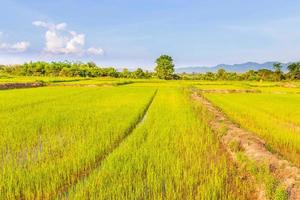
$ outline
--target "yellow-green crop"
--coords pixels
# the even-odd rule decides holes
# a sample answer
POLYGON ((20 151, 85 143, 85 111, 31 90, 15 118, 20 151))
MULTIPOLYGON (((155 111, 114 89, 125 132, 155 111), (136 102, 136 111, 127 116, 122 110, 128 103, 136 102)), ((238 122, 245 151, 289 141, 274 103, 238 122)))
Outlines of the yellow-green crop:
MULTIPOLYGON (((70 199, 227 199, 234 198, 234 191, 238 191, 238 188, 231 188, 230 177, 230 170, 228 161, 224 151, 222 151, 217 139, 207 126, 198 117, 190 102, 186 97, 182 91, 176 88, 160 88, 144 120, 122 144, 111 154, 104 160, 102 165, 84 181, 71 188, 68 193, 59 197, 63 198, 67 197, 70 199)), ((246 198, 240 194, 237 198, 246 198)))
POLYGON ((245 128, 251 130, 251 131, 264 139, 272 150, 292 161, 299 166, 300 166, 299 156, 300 148, 300 94, 278 94, 262 93, 260 94, 206 94, 205 96, 224 111, 228 116, 245 128))
POLYGON ((155 90, 151 88, 128 88, 115 87, 111 88, 46 88, 19 90, 0 91, 1 98, 0 125, 1 129, 0 136, 0 199, 51 199, 65 187, 77 181, 81 175, 94 166, 97 159, 104 155, 114 146, 117 141, 122 139, 139 119, 140 115, 148 104, 155 90))

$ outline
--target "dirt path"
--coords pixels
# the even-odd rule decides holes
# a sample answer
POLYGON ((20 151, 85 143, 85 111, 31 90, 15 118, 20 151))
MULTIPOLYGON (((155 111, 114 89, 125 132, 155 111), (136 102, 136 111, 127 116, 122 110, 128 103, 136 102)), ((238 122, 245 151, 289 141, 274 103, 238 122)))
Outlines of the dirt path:
POLYGON ((260 90, 250 89, 209 89, 207 90, 201 90, 202 92, 209 93, 218 93, 222 94, 235 93, 261 93, 261 91, 260 90))
POLYGON ((266 146, 264 141, 259 138, 252 133, 241 128, 236 124, 231 121, 218 109, 210 102, 205 98, 196 93, 192 93, 192 98, 202 103, 213 116, 214 118, 210 123, 211 128, 215 131, 224 130, 225 127, 225 133, 222 137, 222 142, 233 157, 235 157, 235 152, 230 149, 230 144, 234 143, 238 144, 248 158, 253 161, 263 164, 267 165, 274 176, 284 187, 287 191, 289 195, 289 199, 294 200, 300 199, 300 169, 289 162, 283 159, 267 150, 266 146))
POLYGON ((14 89, 23 88, 31 88, 40 87, 44 86, 44 84, 39 82, 33 82, 31 83, 8 83, 0 84, 0 90, 14 89))
POLYGON ((140 123, 142 123, 145 118, 150 107, 157 93, 157 89, 142 112, 139 116, 136 122, 129 127, 125 132, 122 137, 121 137, 113 143, 111 147, 103 154, 96 157, 94 161, 87 166, 85 166, 81 169, 79 169, 77 173, 70 176, 72 177, 69 179, 73 181, 69 182, 63 183, 62 184, 51 196, 51 199, 57 199, 61 198, 61 199, 65 198, 68 199, 68 191, 78 183, 83 180, 87 178, 94 171, 101 166, 102 162, 116 149, 122 144, 125 140, 134 130, 140 123))

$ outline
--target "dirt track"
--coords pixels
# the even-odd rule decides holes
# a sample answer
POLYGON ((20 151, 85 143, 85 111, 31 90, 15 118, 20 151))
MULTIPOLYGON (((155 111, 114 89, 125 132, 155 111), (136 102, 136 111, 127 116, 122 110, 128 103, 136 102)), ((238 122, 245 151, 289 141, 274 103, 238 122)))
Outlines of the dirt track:
POLYGON ((212 115, 213 115, 214 119, 210 121, 210 126, 213 130, 217 132, 221 129, 226 131, 222 138, 222 142, 232 156, 235 157, 235 152, 230 149, 230 144, 234 143, 238 144, 245 154, 249 159, 258 163, 264 164, 268 166, 271 172, 274 176, 284 187, 287 191, 289 195, 289 199, 293 200, 300 199, 300 169, 291 163, 268 151, 265 145, 265 141, 262 140, 256 136, 252 133, 241 128, 236 124, 231 121, 218 109, 210 102, 206 99, 195 92, 191 95, 193 99, 202 103, 212 115))
POLYGON ((40 87, 44 86, 44 84, 39 82, 32 82, 30 83, 8 83, 0 84, 0 90, 14 89, 21 88, 29 88, 40 87))

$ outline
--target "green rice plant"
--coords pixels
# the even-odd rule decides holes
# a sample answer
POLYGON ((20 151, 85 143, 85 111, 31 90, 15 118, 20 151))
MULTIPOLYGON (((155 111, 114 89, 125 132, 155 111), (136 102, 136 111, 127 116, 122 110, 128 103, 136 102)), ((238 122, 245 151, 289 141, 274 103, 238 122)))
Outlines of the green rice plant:
POLYGON ((47 88, 5 91, 0 93, 4 99, 0 98, 0 102, 8 104, 7 108, 0 112, 0 183, 0 199, 52 199, 62 190, 77 181, 96 166, 97 160, 107 154, 110 149, 114 147, 117 141, 124 139, 129 130, 140 118, 141 114, 149 103, 155 91, 153 88, 131 88, 127 87, 97 88, 66 88, 47 88), (24 98, 25 102, 17 100, 24 98), (35 99, 40 99, 37 103, 35 99))
POLYGON ((160 88, 144 120, 122 144, 104 160, 100 167, 84 180, 73 187, 66 194, 59 196, 58 200, 66 198, 71 199, 245 199, 244 193, 239 196, 235 196, 235 192, 239 189, 232 186, 230 181, 232 172, 225 153, 221 148, 215 136, 205 124, 201 122, 189 99, 184 95, 183 91, 173 87, 167 88, 160 88))
POLYGON ((284 156, 287 159, 293 162, 300 167, 299 153, 300 149, 300 94, 278 94, 262 93, 260 94, 206 94, 205 96, 217 106, 221 108, 230 118, 245 128, 253 132, 266 141, 268 148, 277 153, 284 156))
POLYGON ((241 166, 243 166, 244 170, 244 171, 249 172, 254 176, 258 183, 262 185, 264 190, 266 194, 265 194, 268 199, 281 200, 287 200, 288 198, 288 194, 286 190, 280 184, 271 173, 269 167, 263 164, 259 163, 257 163, 248 159, 244 153, 240 151, 240 152, 237 153, 237 159, 241 166))
POLYGON ((32 107, 38 104, 46 103, 50 101, 53 101, 61 99, 65 97, 66 96, 71 96, 75 95, 74 99, 76 95, 80 95, 85 92, 89 92, 90 90, 82 88, 66 88, 68 89, 61 87, 48 87, 46 88, 23 89, 13 90, 6 90, 0 91, 0 111, 4 112, 4 111, 8 112, 25 107, 32 107))

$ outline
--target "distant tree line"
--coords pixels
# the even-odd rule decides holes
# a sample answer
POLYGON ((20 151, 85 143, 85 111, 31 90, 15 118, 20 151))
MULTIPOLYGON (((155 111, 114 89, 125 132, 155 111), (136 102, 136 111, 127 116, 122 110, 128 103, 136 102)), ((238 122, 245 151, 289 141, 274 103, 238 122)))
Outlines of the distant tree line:
POLYGON ((169 55, 161 55, 156 61, 156 66, 154 72, 143 70, 139 68, 133 71, 126 69, 119 71, 115 68, 111 67, 103 68, 98 66, 92 62, 85 63, 77 62, 50 62, 52 63, 44 62, 32 62, 10 66, 0 65, 0 73, 23 76, 53 76, 76 77, 107 77, 124 78, 147 79, 156 77, 167 80, 172 79, 195 80, 244 80, 257 81, 261 80, 268 81, 295 80, 300 80, 300 62, 293 63, 288 66, 288 72, 284 73, 282 70, 282 65, 279 63, 275 63, 272 70, 266 69, 254 70, 250 70, 244 73, 228 72, 223 69, 219 69, 216 73, 211 72, 203 73, 195 73, 189 74, 185 73, 179 74, 175 74, 173 60, 169 55))
POLYGON ((272 66, 274 70, 264 69, 260 69, 256 71, 254 70, 250 70, 244 73, 228 72, 227 73, 224 69, 220 69, 215 73, 211 72, 203 73, 195 73, 191 74, 183 73, 180 75, 181 79, 192 80, 238 80, 261 81, 259 80, 268 81, 272 81, 293 80, 300 80, 300 62, 296 62, 298 63, 293 63, 288 66, 288 72, 286 73, 285 74, 282 70, 282 66, 280 63, 276 63, 272 66))
POLYGON ((8 66, 0 65, 0 72, 13 75, 24 76, 52 76, 75 77, 104 77, 127 78, 151 78, 155 74, 149 71, 145 71, 139 68, 134 71, 130 71, 127 69, 125 69, 121 72, 116 69, 117 68, 109 67, 105 68, 99 67, 93 62, 84 63, 78 62, 67 62, 69 61, 61 62, 51 62, 51 63, 39 61, 37 62, 32 62, 26 63, 19 65, 8 66))

